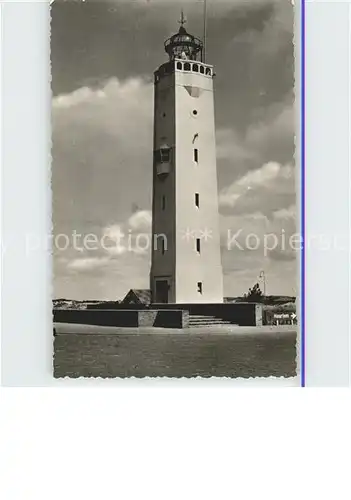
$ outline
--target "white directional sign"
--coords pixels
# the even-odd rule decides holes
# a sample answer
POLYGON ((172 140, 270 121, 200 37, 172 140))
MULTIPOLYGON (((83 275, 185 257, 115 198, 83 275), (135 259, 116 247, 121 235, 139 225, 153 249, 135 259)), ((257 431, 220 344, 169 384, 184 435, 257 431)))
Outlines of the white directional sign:
POLYGON ((297 317, 295 313, 276 313, 275 315, 274 313, 274 318, 277 319, 287 319, 291 318, 292 319, 296 319, 296 317, 297 317))

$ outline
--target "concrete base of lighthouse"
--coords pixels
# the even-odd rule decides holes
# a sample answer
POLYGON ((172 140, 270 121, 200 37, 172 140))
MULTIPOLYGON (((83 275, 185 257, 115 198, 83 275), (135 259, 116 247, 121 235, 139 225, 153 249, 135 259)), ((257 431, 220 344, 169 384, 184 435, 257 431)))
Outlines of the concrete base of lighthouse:
POLYGON ((60 323, 80 324, 134 328, 146 327, 169 328, 182 329, 190 327, 201 327, 225 325, 250 326, 261 326, 263 322, 263 315, 262 304, 250 303, 188 304, 140 304, 122 303, 104 303, 88 305, 86 309, 54 309, 54 321, 60 323))

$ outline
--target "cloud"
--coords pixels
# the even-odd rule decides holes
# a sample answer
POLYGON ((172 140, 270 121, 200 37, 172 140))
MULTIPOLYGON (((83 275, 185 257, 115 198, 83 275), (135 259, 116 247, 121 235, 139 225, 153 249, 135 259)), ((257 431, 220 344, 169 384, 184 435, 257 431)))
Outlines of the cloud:
POLYGON ((101 243, 102 250, 106 252, 111 256, 117 257, 125 253, 127 250, 123 242, 126 236, 122 226, 118 224, 116 224, 103 228, 102 232, 101 243))
POLYGON ((133 121, 136 112, 138 117, 142 118, 146 117, 150 120, 150 109, 152 112, 152 91, 153 87, 150 82, 145 81, 141 78, 130 78, 126 80, 120 81, 116 78, 111 78, 104 82, 100 82, 99 88, 82 87, 70 93, 59 95, 53 98, 52 103, 54 115, 54 119, 61 119, 56 110, 71 108, 84 105, 84 108, 77 111, 83 114, 71 116, 65 113, 66 122, 74 120, 75 122, 80 121, 88 116, 95 119, 108 118, 108 123, 111 124, 112 119, 115 126, 112 131, 118 130, 125 125, 136 125, 133 121), (119 120, 115 120, 123 113, 128 113, 129 117, 124 124, 119 120))
POLYGON ((88 87, 84 87, 76 90, 71 93, 67 94, 58 95, 53 99, 52 104, 53 109, 68 108, 95 101, 97 99, 101 99, 106 97, 106 93, 102 90, 97 90, 95 91, 88 87))
POLYGON ((294 205, 292 205, 287 208, 284 208, 273 212, 273 217, 276 219, 282 219, 286 220, 291 219, 295 220, 296 216, 296 206, 294 205))
POLYGON ((114 224, 116 225, 109 226, 103 229, 103 237, 107 238, 114 242, 118 242, 123 235, 124 237, 124 233, 120 224, 114 224))
POLYGON ((151 207, 152 165, 152 122, 153 108, 152 85, 140 79, 132 79, 122 82, 114 78, 107 81, 98 89, 81 89, 70 94, 57 96, 53 100, 52 120, 53 124, 53 164, 52 179, 53 201, 53 220, 56 233, 70 231, 84 232, 88 228, 101 228, 109 225, 116 219, 125 220, 130 210, 131 199, 137 199, 140 206, 151 207))
MULTIPOLYGON (((250 2, 238 0, 237 2, 233 1, 233 8, 244 7, 249 13, 251 9, 266 8, 269 15, 263 18, 263 26, 259 33, 260 42, 253 45, 254 52, 256 57, 264 57, 266 64, 269 60, 269 57, 275 54, 287 45, 292 45, 292 39, 294 12, 291 0, 250 0, 250 2)), ((248 29, 239 34, 241 38, 249 39, 253 35, 252 30, 248 29)), ((237 36, 235 41, 238 41, 237 36)))
POLYGON ((69 248, 63 258, 62 253, 55 256, 55 294, 73 297, 97 298, 102 300, 122 298, 131 287, 148 288, 150 265, 151 219, 149 210, 140 210, 124 221, 102 227, 97 235, 98 242, 102 244, 93 250, 87 248, 78 257, 75 251, 69 248), (145 249, 145 238, 138 241, 137 239, 140 234, 144 234, 150 238, 145 249))
POLYGON ((250 171, 246 174, 232 183, 229 187, 222 189, 219 196, 219 204, 223 214, 248 214, 261 213, 267 217, 271 217, 273 213, 287 206, 291 206, 295 196, 294 168, 290 165, 281 165, 275 162, 269 162, 258 169, 250 171))
POLYGON ((266 269, 269 274, 273 265, 276 283, 278 279, 278 270, 274 267, 278 262, 281 267, 282 287, 286 279, 290 282, 295 279, 294 270, 290 263, 296 259, 296 251, 290 246, 290 238, 296 234, 295 199, 295 188, 294 167, 289 164, 283 165, 276 162, 268 162, 257 169, 251 170, 237 179, 229 186, 221 190, 219 198, 221 214, 220 218, 222 255, 224 272, 226 276, 230 275, 233 280, 240 275, 240 282, 245 282, 240 269, 247 269, 247 275, 252 279, 259 274, 261 268, 266 269))
POLYGON ((294 100, 293 96, 289 95, 284 102, 271 105, 265 112, 265 117, 264 121, 259 121, 249 127, 246 137, 246 145, 249 149, 254 148, 258 150, 262 153, 269 151, 270 155, 273 150, 281 149, 283 141, 284 148, 289 145, 288 151, 293 154, 295 130, 295 115, 294 100))
POLYGON ((152 238, 151 237, 151 221, 152 223, 151 211, 145 210, 139 210, 131 215, 124 223, 116 224, 103 228, 102 233, 103 250, 109 253, 111 257, 117 257, 127 252, 138 254, 150 254, 152 238))
POLYGON ((145 231, 150 232, 151 230, 152 215, 151 211, 147 210, 141 210, 139 211, 134 213, 129 219, 127 224, 135 231, 145 231))
POLYGON ((235 129, 231 128, 220 128, 216 134, 217 148, 217 159, 227 161, 234 165, 239 173, 244 169, 251 168, 260 161, 291 161, 294 155, 295 117, 294 100, 292 96, 288 96, 284 102, 280 103, 276 103, 264 109, 264 113, 262 117, 258 116, 256 120, 249 126, 244 135, 239 135, 235 129))
POLYGON ((76 271, 87 271, 101 267, 105 266, 109 261, 109 259, 105 257, 106 258, 102 257, 103 258, 87 258, 75 259, 69 262, 68 261, 67 267, 68 269, 76 271))
POLYGON ((291 239, 296 233, 295 221, 292 217, 286 218, 268 218, 259 212, 253 214, 225 216, 220 216, 222 267, 223 265, 225 293, 229 295, 239 295, 245 293, 251 286, 257 282, 262 268, 266 272, 268 287, 268 293, 283 293, 292 294, 297 281, 296 258, 297 252, 291 245, 291 239))
POLYGON ((236 184, 241 188, 251 188, 257 186, 265 186, 269 185, 272 180, 276 178, 279 173, 281 168, 280 165, 274 162, 270 162, 262 166, 262 168, 252 171, 248 172, 245 176, 238 180, 236 184))
POLYGON ((239 136, 235 130, 227 128, 222 128, 217 131, 216 136, 216 148, 217 160, 226 160, 239 162, 243 162, 257 158, 257 152, 247 146, 245 140, 239 136))
POLYGON ((150 231, 150 213, 147 209, 130 211, 131 199, 138 199, 138 206, 151 206, 152 164, 152 85, 139 77, 123 81, 113 78, 94 88, 84 87, 73 92, 55 97, 52 104, 53 132, 53 220, 55 233, 71 234, 74 230, 80 234, 94 233, 99 241, 98 246, 95 250, 85 249, 82 254, 69 246, 63 259, 62 252, 55 256, 55 294, 64 296, 100 298, 121 298, 132 286, 147 287, 149 268, 149 256, 147 251, 142 251, 134 244, 138 232, 150 231), (129 242, 129 230, 132 234, 129 242))
POLYGON ((134 255, 139 255, 144 256, 149 266, 152 239, 151 236, 151 212, 146 210, 141 210, 135 213, 124 222, 107 226, 101 229, 94 239, 94 245, 88 245, 85 249, 80 246, 79 250, 72 248, 67 249, 67 256, 63 257, 61 251, 60 255, 56 255, 56 263, 67 270, 79 271, 81 273, 88 273, 98 268, 109 266, 116 268, 120 267, 122 272, 125 265, 126 261, 132 261, 134 255), (79 258, 76 257, 77 251, 82 252, 79 258))

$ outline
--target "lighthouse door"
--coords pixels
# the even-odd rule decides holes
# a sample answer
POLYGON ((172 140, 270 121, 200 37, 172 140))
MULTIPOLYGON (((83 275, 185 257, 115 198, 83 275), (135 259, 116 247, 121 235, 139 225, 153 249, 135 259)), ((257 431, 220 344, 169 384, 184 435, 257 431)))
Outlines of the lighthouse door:
POLYGON ((160 280, 156 280, 156 285, 155 296, 156 294, 155 301, 157 303, 168 303, 168 291, 169 289, 168 280, 164 279, 160 280))

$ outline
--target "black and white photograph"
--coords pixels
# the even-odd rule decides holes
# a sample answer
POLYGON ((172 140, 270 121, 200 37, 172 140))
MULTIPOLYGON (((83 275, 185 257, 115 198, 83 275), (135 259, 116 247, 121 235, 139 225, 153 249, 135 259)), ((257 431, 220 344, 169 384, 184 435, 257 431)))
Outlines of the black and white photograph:
POLYGON ((298 192, 295 158, 296 115, 295 88, 294 6, 290 0, 96 0, 74 1, 56 0, 51 5, 52 142, 53 368, 54 378, 100 377, 104 378, 159 377, 296 378, 299 373, 297 359, 299 335, 299 254, 301 242, 296 204, 298 192))

